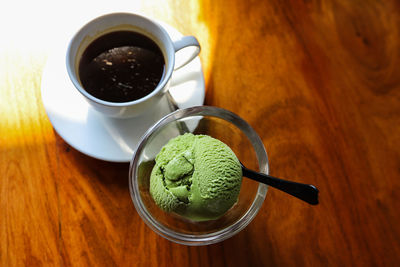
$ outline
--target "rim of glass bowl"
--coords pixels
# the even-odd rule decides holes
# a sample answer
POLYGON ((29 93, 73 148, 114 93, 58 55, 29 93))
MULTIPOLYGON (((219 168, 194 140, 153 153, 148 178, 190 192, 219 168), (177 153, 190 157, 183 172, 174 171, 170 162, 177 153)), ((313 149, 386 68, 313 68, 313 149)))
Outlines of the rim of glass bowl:
POLYGON ((139 156, 147 142, 159 129, 172 122, 183 118, 195 116, 205 116, 216 117, 227 121, 233 124, 245 133, 254 148, 259 165, 260 171, 267 174, 269 173, 269 167, 267 154, 264 146, 259 136, 249 124, 237 115, 227 110, 220 108, 208 106, 198 106, 184 109, 180 109, 165 116, 152 126, 142 137, 134 153, 130 163, 129 178, 129 187, 132 200, 137 211, 146 224, 156 233, 169 240, 180 244, 189 245, 206 245, 216 243, 222 241, 231 237, 243 229, 254 219, 263 203, 268 189, 267 185, 259 183, 257 194, 251 206, 243 216, 233 224, 221 230, 212 233, 195 235, 179 233, 168 228, 156 221, 147 210, 143 204, 140 195, 136 174, 138 167, 139 156))

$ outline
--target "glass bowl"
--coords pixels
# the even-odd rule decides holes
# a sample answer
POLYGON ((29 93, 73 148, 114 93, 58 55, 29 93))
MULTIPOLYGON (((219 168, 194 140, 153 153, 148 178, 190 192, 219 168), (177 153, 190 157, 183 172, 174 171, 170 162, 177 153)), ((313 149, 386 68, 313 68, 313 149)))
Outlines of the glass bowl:
POLYGON ((242 185, 237 203, 219 219, 202 222, 194 222, 173 213, 164 212, 156 205, 151 196, 149 190, 150 173, 154 165, 154 159, 163 146, 172 138, 187 132, 191 132, 195 134, 205 134, 220 140, 229 146, 234 152, 240 161, 247 167, 268 174, 268 160, 265 148, 260 138, 250 125, 238 116, 231 112, 220 108, 207 106, 201 106, 178 110, 165 116, 147 131, 141 139, 130 163, 129 182, 131 197, 138 213, 148 226, 157 233, 167 239, 174 242, 187 245, 204 245, 216 243, 231 237, 246 227, 256 215, 262 205, 267 192, 267 186, 243 177, 242 185))

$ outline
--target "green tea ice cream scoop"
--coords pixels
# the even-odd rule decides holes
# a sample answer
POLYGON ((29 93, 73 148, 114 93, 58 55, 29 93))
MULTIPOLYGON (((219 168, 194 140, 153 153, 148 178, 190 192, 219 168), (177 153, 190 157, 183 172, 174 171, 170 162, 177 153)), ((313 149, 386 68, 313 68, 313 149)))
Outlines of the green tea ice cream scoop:
POLYGON ((165 146, 164 146, 156 157, 156 163, 152 171, 150 179, 150 193, 157 205, 162 209, 168 212, 174 212, 191 220, 196 221, 214 220, 220 217, 230 209, 237 201, 240 190, 242 179, 242 170, 239 161, 232 150, 225 143, 206 135, 196 135, 189 133, 172 138, 165 146))

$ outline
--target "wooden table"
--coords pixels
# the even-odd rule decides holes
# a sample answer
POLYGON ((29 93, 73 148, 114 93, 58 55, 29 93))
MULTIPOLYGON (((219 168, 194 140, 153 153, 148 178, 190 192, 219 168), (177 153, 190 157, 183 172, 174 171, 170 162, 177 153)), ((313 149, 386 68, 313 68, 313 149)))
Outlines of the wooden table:
MULTIPOLYGON (((266 1, 220 0, 178 1, 171 0, 124 3, 126 11, 139 11, 169 23, 184 33, 197 35, 202 47, 201 57, 206 84, 206 104, 229 109, 247 120, 260 135, 268 151, 271 174, 317 185, 320 190, 320 205, 311 206, 270 188, 260 213, 247 228, 229 240, 213 245, 201 247, 189 247, 169 242, 151 231, 140 218, 132 204, 128 188, 128 165, 99 161, 80 153, 70 146, 54 131, 42 105, 40 91, 41 73, 46 60, 49 43, 33 48, 33 44, 50 33, 61 23, 73 23, 76 16, 82 16, 91 9, 80 1, 61 4, 34 2, 5 7, 4 13, 10 21, 2 21, 2 43, 10 44, 25 34, 30 35, 25 45, 3 47, 0 56, 0 266, 259 266, 398 266, 400 258, 400 4, 395 1, 266 1), (42 18, 39 28, 29 25, 42 18)), ((101 2, 95 7, 97 12, 115 11, 106 3, 101 2)))

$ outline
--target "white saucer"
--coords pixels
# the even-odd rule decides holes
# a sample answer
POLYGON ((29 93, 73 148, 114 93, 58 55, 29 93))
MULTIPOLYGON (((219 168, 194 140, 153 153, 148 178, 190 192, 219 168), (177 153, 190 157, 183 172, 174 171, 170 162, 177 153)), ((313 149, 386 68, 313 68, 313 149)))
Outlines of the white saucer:
MULTIPOLYGON (((65 64, 65 57, 67 42, 63 42, 50 56, 43 72, 41 88, 42 100, 48 116, 55 130, 67 143, 79 151, 89 156, 102 160, 114 162, 130 162, 136 146, 142 135, 146 132, 148 128, 165 115, 171 112, 166 97, 161 100, 157 108, 141 116, 129 119, 115 119, 104 116, 92 109, 83 97, 75 88, 68 76, 65 64)), ((175 71, 171 79, 171 85, 170 92, 180 108, 203 105, 205 96, 205 84, 200 60, 198 56, 187 65, 175 71)), ((178 39, 182 34, 169 25, 162 24, 170 35, 172 40, 178 39)), ((175 58, 178 62, 181 55, 177 53, 175 58)))

